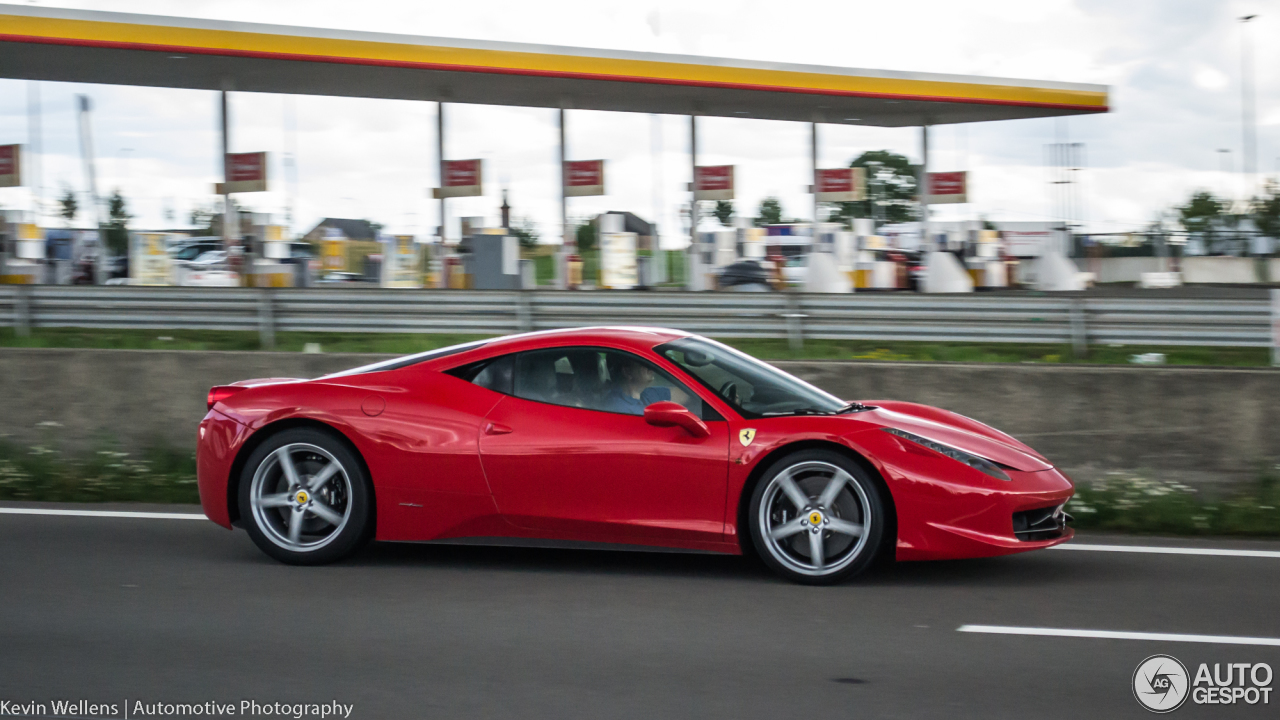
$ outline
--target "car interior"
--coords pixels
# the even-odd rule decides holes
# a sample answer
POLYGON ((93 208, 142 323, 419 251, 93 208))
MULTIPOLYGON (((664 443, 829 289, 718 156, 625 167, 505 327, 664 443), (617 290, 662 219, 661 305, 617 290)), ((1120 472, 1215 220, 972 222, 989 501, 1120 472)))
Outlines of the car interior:
POLYGON ((653 371, 653 379, 648 387, 680 388, 688 398, 684 404, 694 414, 704 419, 721 419, 718 414, 665 372, 634 355, 617 351, 594 348, 570 347, 532 351, 504 356, 462 368, 451 373, 488 389, 533 401, 594 410, 609 411, 608 397, 617 384, 610 372, 610 364, 616 366, 618 360, 642 363, 653 371), (610 355, 622 356, 610 363, 610 355))

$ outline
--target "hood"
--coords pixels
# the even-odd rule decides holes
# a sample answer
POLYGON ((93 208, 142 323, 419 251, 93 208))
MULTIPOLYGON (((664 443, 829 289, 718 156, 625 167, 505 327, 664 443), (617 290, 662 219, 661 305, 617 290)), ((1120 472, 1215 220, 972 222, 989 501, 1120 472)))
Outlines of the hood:
POLYGON ((867 405, 877 408, 862 415, 863 419, 877 421, 888 427, 904 430, 1011 467, 1018 470, 1031 472, 1052 469, 1052 465, 1040 454, 1012 437, 989 426, 961 415, 935 407, 913 403, 893 401, 862 401, 867 405))

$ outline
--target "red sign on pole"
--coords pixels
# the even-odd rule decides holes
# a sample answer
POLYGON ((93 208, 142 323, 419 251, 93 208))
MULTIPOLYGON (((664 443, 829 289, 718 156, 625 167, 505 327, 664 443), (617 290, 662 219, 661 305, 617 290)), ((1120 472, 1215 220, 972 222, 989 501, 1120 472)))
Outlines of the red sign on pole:
POLYGON ((694 186, 695 200, 730 200, 734 198, 734 166, 729 165, 721 166, 700 166, 695 168, 695 179, 694 186))
POLYGON ((482 195, 482 162, 479 158, 466 160, 444 161, 443 166, 443 187, 435 189, 433 193, 435 198, 450 197, 475 196, 482 195))
POLYGON ((261 192, 267 191, 267 153, 263 152, 253 153, 228 153, 226 157, 226 166, 227 182, 218 186, 219 194, 226 193, 261 192))
POLYGON ((958 203, 967 203, 967 172, 960 171, 958 172, 938 172, 928 173, 926 185, 929 204, 958 203))
POLYGON ((604 195, 604 160, 589 160, 587 161, 566 161, 564 171, 565 185, 564 192, 565 196, 581 196, 604 195))
POLYGON ((817 200, 823 202, 851 202, 865 199, 865 171, 861 168, 817 169, 816 186, 817 200))
POLYGON ((0 147, 0 187, 15 187, 21 185, 20 161, 21 145, 6 145, 0 147))

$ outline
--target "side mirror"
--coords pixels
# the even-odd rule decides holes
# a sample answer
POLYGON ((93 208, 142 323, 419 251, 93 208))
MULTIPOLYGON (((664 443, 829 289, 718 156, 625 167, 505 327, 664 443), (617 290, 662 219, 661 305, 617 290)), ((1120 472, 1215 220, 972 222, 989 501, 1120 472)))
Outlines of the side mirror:
POLYGON ((710 431, 706 424, 682 405, 671 401, 660 401, 647 406, 644 411, 644 419, 648 424, 660 427, 678 426, 683 428, 692 436, 698 438, 709 437, 710 431))

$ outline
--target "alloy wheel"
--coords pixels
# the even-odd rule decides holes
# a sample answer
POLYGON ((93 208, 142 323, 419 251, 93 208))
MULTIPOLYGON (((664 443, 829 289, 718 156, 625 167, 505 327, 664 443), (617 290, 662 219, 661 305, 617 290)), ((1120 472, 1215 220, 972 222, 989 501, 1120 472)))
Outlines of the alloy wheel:
POLYGON ((295 552, 311 552, 326 546, 339 536, 350 520, 352 507, 352 486, 349 474, 333 454, 321 447, 308 443, 292 443, 281 446, 262 460, 254 474, 249 497, 255 524, 270 541, 284 549, 295 552))
POLYGON ((792 572, 815 578, 836 574, 848 567, 862 554, 868 539, 867 527, 871 521, 872 506, 861 484, 845 470, 831 463, 822 461, 802 461, 785 468, 771 480, 765 490, 759 506, 759 528, 766 549, 773 558, 792 572))

